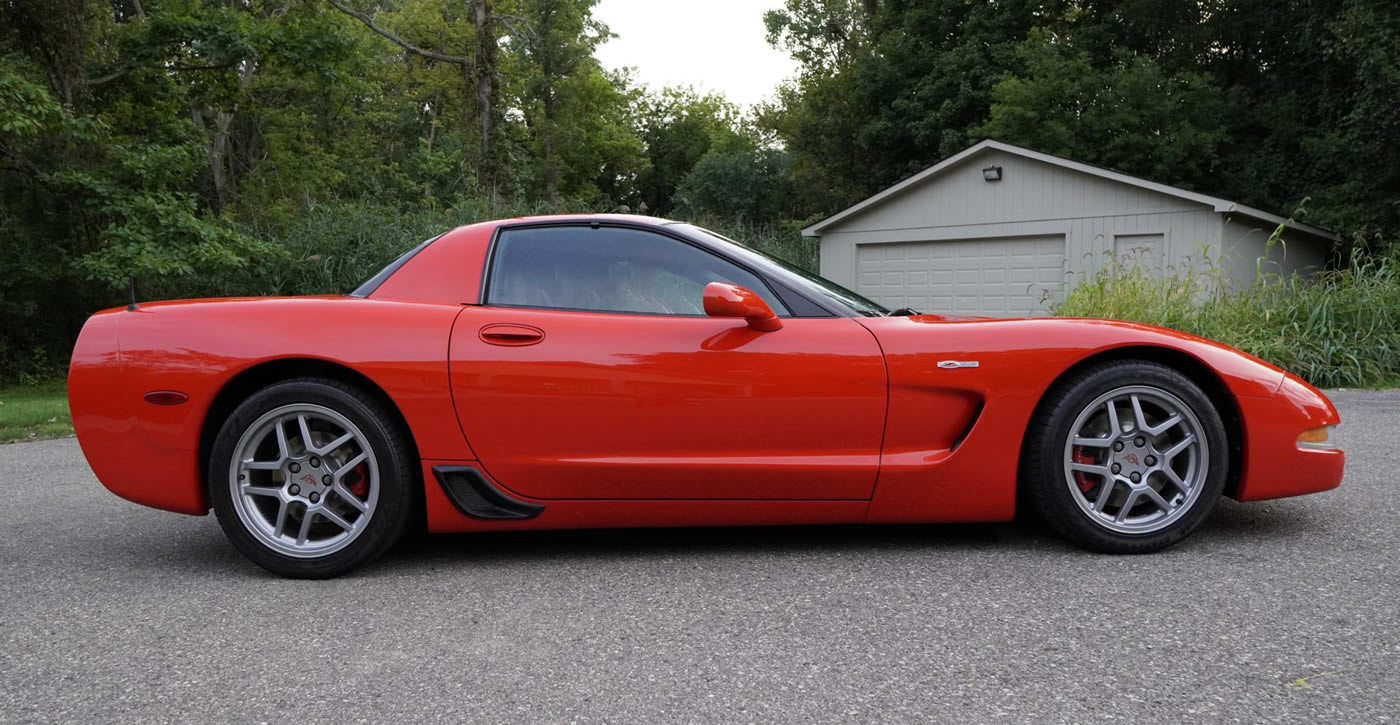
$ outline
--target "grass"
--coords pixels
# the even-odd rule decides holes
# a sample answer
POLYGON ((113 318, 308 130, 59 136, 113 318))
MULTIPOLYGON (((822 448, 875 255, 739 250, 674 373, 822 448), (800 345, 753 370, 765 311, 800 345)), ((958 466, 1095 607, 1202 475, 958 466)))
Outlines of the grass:
POLYGON ((71 436, 73 431, 64 382, 60 380, 40 384, 0 389, 0 442, 24 441, 71 436))
POLYGON ((1060 315, 1130 320, 1176 329, 1226 343, 1292 372, 1320 387, 1393 387, 1400 379, 1400 252, 1386 257, 1354 256, 1344 268, 1325 271, 1313 277, 1281 276, 1266 272, 1268 259, 1260 259, 1254 281, 1240 288, 1224 284, 1217 269, 1165 275, 1149 273, 1130 261, 1111 260, 1100 273, 1075 287, 1053 311, 1060 315))

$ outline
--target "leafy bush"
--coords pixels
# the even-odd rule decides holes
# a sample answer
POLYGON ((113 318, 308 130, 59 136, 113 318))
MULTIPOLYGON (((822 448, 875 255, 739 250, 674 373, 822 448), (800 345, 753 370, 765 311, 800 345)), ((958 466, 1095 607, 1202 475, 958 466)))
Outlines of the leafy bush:
MULTIPOLYGON (((284 227, 266 230, 266 236, 283 253, 267 259, 255 260, 237 273, 206 284, 190 284, 172 296, 325 294, 349 291, 401 254, 426 239, 456 227, 497 218, 564 213, 586 213, 599 211, 579 202, 517 204, 492 212, 484 200, 458 199, 450 208, 404 211, 363 201, 314 205, 284 227)), ((800 237, 801 221, 778 224, 747 224, 703 217, 694 223, 811 270, 817 269, 819 258, 816 240, 800 237)))
POLYGON ((1120 319, 1164 326, 1223 342, 1288 370, 1321 387, 1372 387, 1400 384, 1400 252, 1378 259, 1357 254, 1341 269, 1324 271, 1314 277, 1283 277, 1260 272, 1249 286, 1232 290, 1211 270, 1163 276, 1149 274, 1129 260, 1116 260, 1095 276, 1076 286, 1054 310, 1058 315, 1120 319))
POLYGON ((681 182, 677 191, 677 207, 682 214, 743 220, 765 220, 786 219, 792 217, 795 195, 788 171, 789 161, 785 153, 776 149, 763 148, 722 153, 711 152, 699 160, 681 182))
POLYGON ((0 230, 0 249, 12 250, 9 256, 0 255, 0 313, 8 322, 0 332, 0 383, 27 382, 63 376, 74 340, 85 318, 96 310, 125 303, 127 275, 136 277, 138 298, 143 301, 224 296, 324 294, 349 291, 399 255, 428 238, 462 225, 504 216, 593 211, 582 203, 572 202, 507 205, 493 213, 485 200, 465 199, 445 208, 427 208, 406 212, 390 206, 361 201, 310 204, 288 222, 258 227, 236 226, 222 220, 195 219, 179 202, 170 204, 164 225, 150 220, 150 236, 134 234, 86 258, 45 260, 56 246, 37 238, 26 248, 0 230), (195 230, 188 239, 176 239, 171 235, 183 227, 195 230), (217 260, 204 258, 217 246, 217 260))
POLYGON ((288 223, 246 232, 268 240, 278 253, 251 261, 237 272, 214 279, 187 279, 159 288, 162 297, 196 297, 242 295, 301 295, 349 292, 395 258, 425 240, 460 226, 501 217, 591 211, 578 203, 510 205, 493 213, 485 200, 460 199, 447 208, 423 208, 409 211, 365 201, 312 204, 288 223))

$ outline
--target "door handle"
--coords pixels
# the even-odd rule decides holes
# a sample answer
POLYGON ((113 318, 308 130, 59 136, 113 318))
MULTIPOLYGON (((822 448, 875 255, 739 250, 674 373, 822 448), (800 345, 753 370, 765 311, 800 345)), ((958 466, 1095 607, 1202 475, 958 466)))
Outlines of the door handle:
POLYGON ((545 338, 544 330, 529 325, 509 324, 491 324, 481 328, 478 335, 482 341, 490 344, 502 346, 525 346, 537 344, 545 338))

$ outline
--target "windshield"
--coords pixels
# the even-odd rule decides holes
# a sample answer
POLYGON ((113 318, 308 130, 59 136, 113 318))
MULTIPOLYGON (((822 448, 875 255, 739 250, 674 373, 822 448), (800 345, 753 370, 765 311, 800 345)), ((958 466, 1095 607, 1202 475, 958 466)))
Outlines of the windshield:
POLYGON ((676 225, 738 248, 741 252, 758 256, 775 265, 790 275, 784 277, 783 281, 791 285, 816 294, 834 302, 862 316, 883 316, 889 314, 889 310, 879 304, 824 278, 770 254, 753 248, 714 232, 689 224, 676 225))

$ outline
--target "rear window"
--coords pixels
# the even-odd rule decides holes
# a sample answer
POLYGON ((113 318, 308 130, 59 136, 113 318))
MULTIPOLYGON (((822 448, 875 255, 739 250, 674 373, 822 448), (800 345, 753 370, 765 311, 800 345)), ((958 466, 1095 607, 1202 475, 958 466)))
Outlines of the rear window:
POLYGON ((443 235, 438 235, 423 242, 401 255, 348 294, 354 297, 367 297, 371 294, 386 280, 413 257, 443 235))

